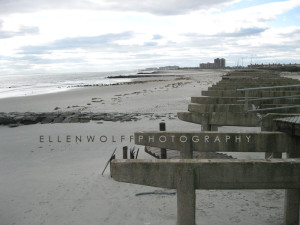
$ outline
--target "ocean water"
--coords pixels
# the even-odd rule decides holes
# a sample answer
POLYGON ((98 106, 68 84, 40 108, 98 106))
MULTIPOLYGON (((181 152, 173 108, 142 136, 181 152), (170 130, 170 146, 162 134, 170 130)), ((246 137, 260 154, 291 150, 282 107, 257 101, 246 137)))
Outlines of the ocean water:
POLYGON ((79 73, 52 74, 45 74, 23 75, 0 75, 0 98, 4 98, 35 95, 50 93, 59 92, 67 90, 71 88, 88 85, 98 85, 113 84, 121 82, 129 82, 132 80, 127 78, 110 79, 106 78, 107 76, 128 75, 132 75, 137 74, 138 70, 134 70, 130 71, 101 72, 79 73))

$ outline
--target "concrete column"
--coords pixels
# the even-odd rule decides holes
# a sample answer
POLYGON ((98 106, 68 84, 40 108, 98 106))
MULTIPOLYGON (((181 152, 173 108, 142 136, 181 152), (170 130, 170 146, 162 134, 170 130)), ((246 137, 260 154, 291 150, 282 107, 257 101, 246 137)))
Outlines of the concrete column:
POLYGON ((194 173, 192 169, 183 169, 179 168, 177 172, 177 225, 194 225, 196 224, 195 209, 196 209, 195 205, 196 199, 195 186, 194 177, 194 173))
MULTIPOLYGON (((284 225, 299 225, 299 219, 300 193, 300 189, 287 189, 285 190, 284 209, 284 225)), ((287 158, 298 158, 300 157, 300 153, 296 148, 291 151, 287 153, 287 158)), ((297 140, 295 140, 295 143, 297 143, 297 140)), ((295 139, 297 138, 296 136, 295 139)))
POLYGON ((203 123, 201 124, 202 128, 201 130, 204 131, 210 131, 211 129, 211 125, 209 124, 205 124, 203 123))
POLYGON ((209 131, 218 131, 218 126, 216 125, 211 125, 211 130, 209 131))
POLYGON ((180 150, 180 158, 183 159, 192 159, 193 157, 193 155, 192 142, 187 142, 184 144, 184 148, 181 152, 180 150))
MULTIPOLYGON (((218 127, 215 125, 206 124, 202 124, 202 131, 217 131, 218 127)), ((200 152, 199 157, 199 158, 203 159, 207 158, 207 154, 209 153, 205 152, 200 152)))
POLYGON ((298 189, 288 189, 286 190, 285 191, 284 210, 284 225, 299 225, 299 208, 300 200, 299 202, 300 196, 300 190, 298 189))
MULTIPOLYGON (((277 131, 277 128, 275 127, 274 126, 273 118, 269 117, 266 117, 262 122, 261 131, 277 131)), ((278 158, 282 158, 282 153, 276 153, 270 152, 266 152, 265 155, 265 159, 278 158)))

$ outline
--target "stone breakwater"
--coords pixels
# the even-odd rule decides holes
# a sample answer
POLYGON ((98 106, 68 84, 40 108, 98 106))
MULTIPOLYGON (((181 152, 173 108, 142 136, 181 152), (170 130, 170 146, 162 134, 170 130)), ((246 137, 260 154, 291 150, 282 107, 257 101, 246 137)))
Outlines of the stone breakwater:
POLYGON ((42 112, 38 113, 32 112, 16 112, 6 113, 0 112, 0 125, 7 125, 11 127, 15 127, 21 125, 27 125, 41 123, 41 124, 58 123, 86 123, 92 121, 99 121, 124 122, 135 121, 139 120, 143 117, 149 118, 150 120, 154 120, 164 118, 175 119, 176 115, 171 113, 162 115, 158 114, 150 113, 119 113, 115 112, 107 113, 80 112, 42 112))
POLYGON ((25 125, 41 123, 41 124, 58 123, 86 123, 92 120, 97 121, 111 121, 115 122, 118 121, 122 122, 131 121, 135 121, 139 120, 140 114, 136 113, 127 114, 125 113, 98 113, 84 112, 86 113, 78 112, 40 112, 42 113, 26 112, 22 113, 18 112, 11 113, 0 113, 0 125, 8 125, 10 126, 25 125))

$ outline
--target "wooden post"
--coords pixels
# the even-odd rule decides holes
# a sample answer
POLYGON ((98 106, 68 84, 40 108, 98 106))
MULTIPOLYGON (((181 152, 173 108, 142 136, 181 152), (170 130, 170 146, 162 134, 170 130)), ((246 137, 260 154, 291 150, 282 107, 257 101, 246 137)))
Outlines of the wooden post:
MULTIPOLYGON (((165 148, 161 148, 161 159, 167 159, 167 152, 165 148)), ((159 123, 159 130, 162 131, 166 131, 166 124, 164 122, 160 122, 162 123, 159 123)))
MULTIPOLYGON (((112 160, 116 159, 116 158, 115 154, 113 154, 110 160, 110 171, 112 171, 111 166, 111 162, 112 160)), ((111 178, 112 176, 112 174, 110 173, 111 178)))
POLYGON ((123 159, 127 159, 128 157, 127 156, 128 148, 129 147, 125 146, 123 148, 123 159))

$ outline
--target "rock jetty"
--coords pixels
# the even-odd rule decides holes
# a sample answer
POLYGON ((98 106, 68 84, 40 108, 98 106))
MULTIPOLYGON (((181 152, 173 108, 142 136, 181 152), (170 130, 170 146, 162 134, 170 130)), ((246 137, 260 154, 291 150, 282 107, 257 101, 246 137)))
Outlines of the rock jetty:
POLYGON ((0 112, 0 125, 7 125, 12 127, 20 125, 25 125, 41 123, 41 124, 58 123, 86 123, 92 121, 90 120, 97 121, 110 121, 114 122, 119 121, 121 122, 136 121, 140 119, 139 116, 142 114, 136 113, 103 113, 81 112, 43 112, 39 113, 31 112, 16 112, 6 113, 0 112))

